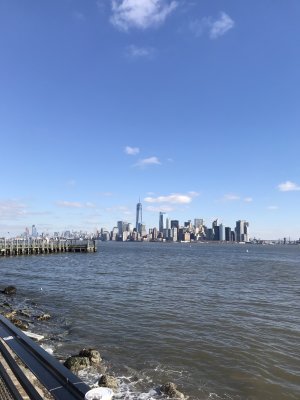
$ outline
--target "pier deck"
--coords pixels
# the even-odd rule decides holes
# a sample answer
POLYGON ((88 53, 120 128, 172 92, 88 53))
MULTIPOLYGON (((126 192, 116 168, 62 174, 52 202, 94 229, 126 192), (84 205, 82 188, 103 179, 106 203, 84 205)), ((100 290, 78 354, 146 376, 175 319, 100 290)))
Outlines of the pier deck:
POLYGON ((42 254, 58 253, 67 252, 96 252, 97 250, 96 244, 95 240, 81 240, 73 239, 59 240, 37 239, 6 239, 2 238, 4 239, 0 239, 0 256, 15 256, 19 255, 42 254))

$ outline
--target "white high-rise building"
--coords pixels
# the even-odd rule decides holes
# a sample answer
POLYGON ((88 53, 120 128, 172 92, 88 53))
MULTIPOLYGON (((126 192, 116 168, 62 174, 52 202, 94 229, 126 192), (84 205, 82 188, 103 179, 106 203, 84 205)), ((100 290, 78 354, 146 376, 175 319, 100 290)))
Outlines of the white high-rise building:
POLYGON ((248 228, 249 224, 247 221, 243 220, 238 220, 240 221, 236 221, 236 229, 235 227, 236 241, 239 242, 248 242, 249 240, 248 228))

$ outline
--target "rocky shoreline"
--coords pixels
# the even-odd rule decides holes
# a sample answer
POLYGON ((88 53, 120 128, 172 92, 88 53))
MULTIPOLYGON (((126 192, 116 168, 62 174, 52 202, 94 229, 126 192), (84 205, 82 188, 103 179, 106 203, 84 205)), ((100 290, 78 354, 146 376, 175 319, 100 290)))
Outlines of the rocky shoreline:
MULTIPOLYGON (((36 304, 32 302, 32 307, 20 307, 20 303, 16 304, 14 301, 17 291, 16 286, 8 286, 0 291, 3 297, 0 302, 0 314, 9 320, 22 331, 30 333, 29 329, 34 330, 37 323, 46 323, 51 320, 52 316, 48 313, 37 309, 36 304)), ((92 385, 93 388, 99 387, 111 389, 114 393, 118 393, 120 385, 118 378, 111 374, 107 374, 107 367, 98 350, 94 348, 82 348, 77 354, 70 356, 64 360, 60 360, 66 368, 70 369, 74 374, 79 375, 81 371, 87 370, 91 368, 97 372, 98 377, 97 382, 92 385)), ((152 390, 153 392, 153 397, 158 397, 162 396, 168 398, 184 400, 185 396, 177 388, 173 382, 168 382, 152 390)), ((118 398, 121 398, 118 394, 118 398)))

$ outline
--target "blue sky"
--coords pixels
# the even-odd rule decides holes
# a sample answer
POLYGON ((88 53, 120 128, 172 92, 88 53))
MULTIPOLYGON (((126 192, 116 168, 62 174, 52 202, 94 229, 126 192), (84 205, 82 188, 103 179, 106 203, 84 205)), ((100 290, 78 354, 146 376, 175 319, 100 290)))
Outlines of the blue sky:
POLYGON ((249 1, 225 0, 45 0, 0 0, 0 126, 1 144, 0 235, 18 234, 35 223, 40 233, 73 229, 94 230, 101 227, 111 228, 121 219, 134 222, 136 204, 140 196, 143 206, 143 218, 147 228, 158 226, 158 211, 166 211, 169 217, 183 221, 203 217, 208 226, 217 217, 226 225, 234 227, 236 219, 249 220, 250 235, 262 238, 300 237, 300 169, 299 165, 300 89, 300 2, 296 0, 253 0, 249 1))

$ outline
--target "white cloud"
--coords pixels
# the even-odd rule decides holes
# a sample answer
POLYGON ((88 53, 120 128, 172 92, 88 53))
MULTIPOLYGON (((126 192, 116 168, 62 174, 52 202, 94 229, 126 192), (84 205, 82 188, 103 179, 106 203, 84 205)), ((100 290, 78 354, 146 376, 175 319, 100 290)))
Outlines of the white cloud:
POLYGON ((277 210, 279 207, 275 205, 271 205, 266 208, 269 210, 277 210))
POLYGON ((215 39, 221 36, 222 36, 228 31, 233 28, 235 23, 234 22, 226 13, 222 12, 220 18, 212 23, 210 27, 210 31, 209 34, 211 39, 215 39))
POLYGON ((166 212, 166 213, 174 211, 174 208, 170 206, 166 205, 162 205, 164 206, 149 206, 145 207, 145 210, 151 212, 166 212))
POLYGON ((113 25, 122 30, 126 31, 130 28, 135 27, 133 28, 146 29, 158 25, 164 22, 168 15, 178 6, 178 2, 173 0, 172 1, 168 0, 111 0, 112 6, 112 14, 111 21, 113 25))
POLYGON ((190 22, 189 27, 190 29, 196 37, 198 37, 202 36, 207 29, 211 26, 211 22, 210 18, 205 17, 200 20, 192 20, 194 21, 190 22))
POLYGON ((26 205, 23 204, 16 200, 2 200, 4 201, 0 201, 0 219, 3 220, 11 220, 11 219, 15 220, 26 215, 27 215, 27 209, 26 205))
POLYGON ((300 186, 299 185, 295 183, 290 181, 286 181, 286 182, 279 184, 278 187, 279 191, 285 192, 292 191, 298 191, 300 190, 300 186))
POLYGON ((196 37, 199 37, 207 31, 211 39, 216 39, 224 35, 228 31, 234 27, 235 23, 226 13, 222 12, 218 20, 213 20, 212 17, 205 17, 200 20, 195 20, 191 22, 189 26, 190 30, 194 33, 196 37))
POLYGON ((135 166, 143 168, 149 165, 160 165, 161 163, 157 157, 155 156, 139 160, 135 165, 135 166))
POLYGON ((192 199, 198 194, 194 192, 190 192, 189 194, 172 194, 167 196, 149 197, 144 198, 144 201, 148 203, 161 203, 180 204, 187 204, 191 203, 192 199))
POLYGON ((12 221, 19 220, 23 218, 34 216, 42 216, 51 215, 51 212, 47 211, 30 211, 30 210, 27 205, 24 204, 17 200, 13 199, 11 200, 4 200, 0 201, 0 220, 7 221, 12 221))
POLYGON ((126 146, 124 150, 126 154, 131 155, 135 155, 139 153, 140 151, 141 150, 137 147, 134 147, 126 146))
POLYGON ((235 194, 229 193, 231 194, 225 194, 221 200, 221 201, 225 202, 236 201, 242 201, 248 203, 254 202, 252 197, 247 197, 241 198, 241 196, 235 194))
POLYGON ((233 194, 225 194, 223 197, 223 201, 236 201, 240 200, 240 196, 233 194))
POLYGON ((80 202, 62 201, 58 201, 56 204, 61 207, 72 208, 93 208, 96 206, 92 203, 90 202, 86 202, 84 203, 80 202))
POLYGON ((131 45, 126 48, 126 54, 128 57, 137 59, 138 58, 152 58, 155 52, 153 48, 145 47, 138 47, 134 45, 131 45))
POLYGON ((113 193, 111 192, 99 192, 98 195, 101 196, 105 197, 109 197, 113 196, 113 193))

